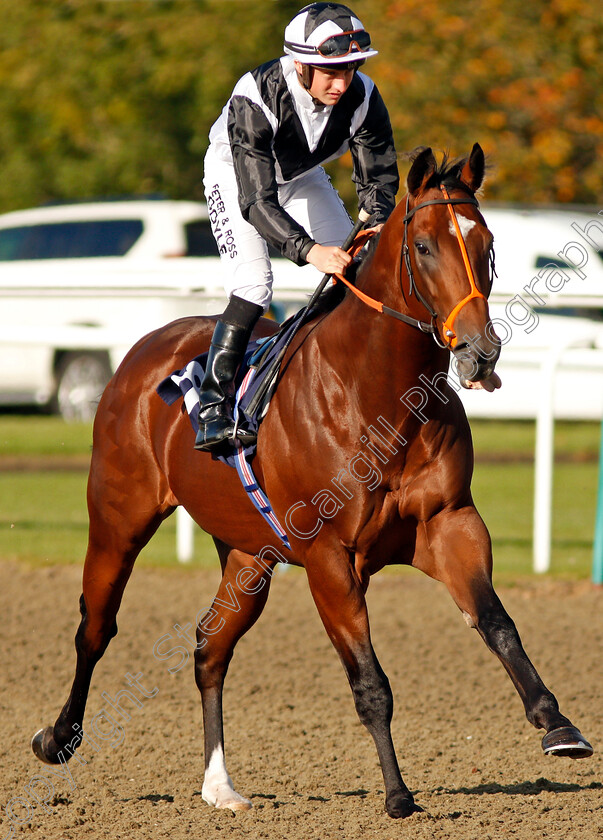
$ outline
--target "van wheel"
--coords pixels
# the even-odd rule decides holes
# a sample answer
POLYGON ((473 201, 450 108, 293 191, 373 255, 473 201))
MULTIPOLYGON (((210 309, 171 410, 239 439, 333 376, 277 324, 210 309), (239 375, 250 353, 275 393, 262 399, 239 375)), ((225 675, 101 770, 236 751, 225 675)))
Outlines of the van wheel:
POLYGON ((106 352, 74 352, 65 354, 59 361, 56 372, 57 385, 52 407, 54 412, 59 414, 68 422, 88 422, 94 419, 99 400, 112 374, 106 352))

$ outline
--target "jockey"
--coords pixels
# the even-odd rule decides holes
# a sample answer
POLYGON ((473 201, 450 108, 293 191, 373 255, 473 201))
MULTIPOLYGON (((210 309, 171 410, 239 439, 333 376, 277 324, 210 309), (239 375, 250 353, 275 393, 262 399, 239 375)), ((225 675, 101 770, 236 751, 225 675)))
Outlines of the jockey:
POLYGON ((227 293, 230 301, 215 327, 200 395, 199 431, 194 448, 213 451, 233 436, 232 402, 234 381, 255 323, 271 303, 272 275, 268 243, 299 266, 311 264, 322 273, 339 273, 352 261, 339 246, 352 228, 350 217, 321 165, 350 151, 359 204, 370 216, 373 227, 381 226, 393 210, 399 179, 390 119, 382 99, 372 80, 358 70, 368 58, 377 54, 361 21, 345 5, 320 1, 304 7, 285 28, 284 56, 248 72, 237 83, 223 111, 211 129, 209 148, 205 159, 204 184, 211 225, 223 263, 228 267, 227 293))

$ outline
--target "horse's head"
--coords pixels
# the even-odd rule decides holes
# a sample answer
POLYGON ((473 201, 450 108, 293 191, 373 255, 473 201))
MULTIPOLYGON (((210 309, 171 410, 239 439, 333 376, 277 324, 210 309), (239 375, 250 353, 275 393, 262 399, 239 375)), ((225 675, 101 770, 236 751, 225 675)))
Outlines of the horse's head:
POLYGON ((485 166, 484 153, 479 145, 475 144, 468 158, 450 163, 445 160, 439 168, 430 148, 423 149, 415 156, 407 178, 408 194, 393 213, 391 229, 401 236, 401 273, 402 292, 410 314, 423 322, 429 314, 436 340, 454 353, 461 381, 475 382, 488 378, 492 373, 500 352, 500 341, 493 331, 487 301, 491 286, 493 267, 492 236, 479 210, 475 194, 483 181, 485 166))

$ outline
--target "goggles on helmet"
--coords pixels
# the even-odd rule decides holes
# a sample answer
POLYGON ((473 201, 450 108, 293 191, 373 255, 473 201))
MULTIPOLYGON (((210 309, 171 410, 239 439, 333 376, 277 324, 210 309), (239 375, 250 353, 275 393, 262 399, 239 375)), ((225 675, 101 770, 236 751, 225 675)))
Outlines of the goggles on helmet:
POLYGON ((317 53, 321 56, 327 58, 344 57, 355 51, 362 52, 366 50, 370 47, 371 41, 369 33, 364 30, 355 30, 330 36, 320 43, 316 49, 317 53))

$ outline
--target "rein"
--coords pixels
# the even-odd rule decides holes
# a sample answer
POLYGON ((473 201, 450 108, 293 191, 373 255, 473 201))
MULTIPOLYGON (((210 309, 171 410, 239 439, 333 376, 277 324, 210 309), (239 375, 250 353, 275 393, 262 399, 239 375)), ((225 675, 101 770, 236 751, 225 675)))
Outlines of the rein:
MULTIPOLYGON (((341 282, 349 288, 355 296, 359 298, 362 302, 380 313, 393 317, 426 333, 436 334, 435 327, 431 324, 415 319, 410 316, 388 307, 381 302, 371 297, 360 290, 355 286, 342 274, 333 274, 333 282, 341 282)), ((375 232, 361 232, 356 238, 352 247, 349 251, 354 257, 361 249, 373 236, 375 232)))
MULTIPOLYGON (((409 196, 407 196, 407 212, 403 218, 404 232, 400 258, 400 283, 403 262, 409 279, 409 295, 413 293, 431 316, 431 323, 419 320, 386 306, 381 302, 367 295, 358 289, 341 274, 335 274, 333 280, 342 282, 363 302, 380 313, 388 315, 417 328, 423 332, 433 334, 437 344, 444 348, 454 348, 458 341, 453 326, 457 316, 464 306, 471 300, 477 298, 485 299, 484 295, 478 290, 462 234, 452 204, 472 204, 478 208, 478 201, 471 197, 451 199, 445 186, 440 185, 444 198, 430 200, 417 205, 409 210, 409 196), (444 333, 450 340, 443 344, 439 343, 436 325, 437 314, 419 291, 413 273, 408 242, 408 225, 417 211, 427 206, 440 204, 446 205, 452 220, 470 285, 470 293, 458 303, 443 322, 444 333)), ((355 252, 360 249, 368 237, 360 241, 355 252)))

